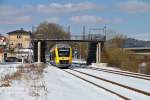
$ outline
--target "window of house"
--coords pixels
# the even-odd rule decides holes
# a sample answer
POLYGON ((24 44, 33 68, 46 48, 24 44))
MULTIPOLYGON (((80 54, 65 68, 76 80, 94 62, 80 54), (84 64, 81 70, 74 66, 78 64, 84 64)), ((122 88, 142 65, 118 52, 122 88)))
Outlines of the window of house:
POLYGON ((18 40, 19 39, 23 37, 21 35, 17 35, 18 40))
POLYGON ((22 43, 18 43, 17 46, 18 48, 22 48, 22 43))

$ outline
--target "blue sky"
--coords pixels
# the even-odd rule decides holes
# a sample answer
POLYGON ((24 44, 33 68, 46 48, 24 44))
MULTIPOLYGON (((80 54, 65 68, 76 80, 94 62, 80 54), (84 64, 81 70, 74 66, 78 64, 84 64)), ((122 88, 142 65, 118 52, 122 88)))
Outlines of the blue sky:
POLYGON ((127 36, 128 37, 132 37, 143 40, 150 40, 150 0, 0 0, 0 33, 3 34, 7 33, 7 32, 22 28, 26 29, 27 30, 31 30, 33 26, 37 27, 40 23, 45 21, 59 23, 57 24, 63 25, 66 29, 68 25, 70 25, 72 34, 82 34, 82 28, 84 24, 86 27, 86 31, 88 34, 89 28, 101 28, 106 25, 109 33, 110 32, 117 33, 121 33, 127 36))

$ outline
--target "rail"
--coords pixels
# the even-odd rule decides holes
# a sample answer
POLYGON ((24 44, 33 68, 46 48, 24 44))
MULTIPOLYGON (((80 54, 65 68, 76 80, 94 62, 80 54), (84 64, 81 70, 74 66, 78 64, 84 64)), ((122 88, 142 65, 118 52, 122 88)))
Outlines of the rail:
MULTIPOLYGON (((101 71, 109 73, 117 74, 125 76, 134 77, 135 78, 142 79, 150 81, 150 76, 148 75, 140 74, 136 73, 132 73, 128 72, 120 71, 113 70, 100 68, 90 67, 87 68, 89 69, 96 70, 97 71, 101 71)), ((84 67, 86 68, 88 67, 84 67)))
POLYGON ((124 88, 137 92, 145 95, 150 96, 150 92, 146 92, 142 90, 131 87, 125 85, 112 81, 106 79, 96 76, 83 72, 71 69, 70 70, 83 74, 97 79, 110 83, 124 88))
POLYGON ((125 100, 130 100, 130 99, 120 94, 113 91, 102 86, 93 82, 86 79, 77 75, 65 70, 63 70, 63 71, 76 77, 80 79, 93 85, 99 88, 104 89, 104 90, 113 94, 125 100))

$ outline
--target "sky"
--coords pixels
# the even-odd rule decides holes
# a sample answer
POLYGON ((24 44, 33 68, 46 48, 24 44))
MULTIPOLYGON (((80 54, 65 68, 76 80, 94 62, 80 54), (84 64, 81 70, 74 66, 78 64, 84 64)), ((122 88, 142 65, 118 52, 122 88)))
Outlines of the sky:
MULTIPOLYGON (((48 22, 57 23, 61 25, 67 30, 67 27, 70 26, 71 33, 75 35, 77 35, 82 34, 83 28, 84 25, 86 29, 86 34, 90 33, 89 32, 89 29, 96 28, 101 29, 105 26, 108 31, 113 33, 122 34, 128 37, 132 37, 141 40, 150 40, 150 0, 0 0, 0 34, 5 34, 8 32, 22 28, 26 30, 31 31, 33 26, 35 29, 39 24, 46 21, 48 22)), ((92 33, 97 33, 101 31, 98 31, 98 32, 93 30, 92 33)))

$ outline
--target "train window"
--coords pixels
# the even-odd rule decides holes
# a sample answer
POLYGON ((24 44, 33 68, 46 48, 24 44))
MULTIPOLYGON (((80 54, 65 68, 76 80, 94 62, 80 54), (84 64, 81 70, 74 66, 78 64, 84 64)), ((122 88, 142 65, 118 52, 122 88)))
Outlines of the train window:
POLYGON ((70 49, 68 48, 59 48, 58 51, 59 57, 69 57, 70 55, 70 49))

